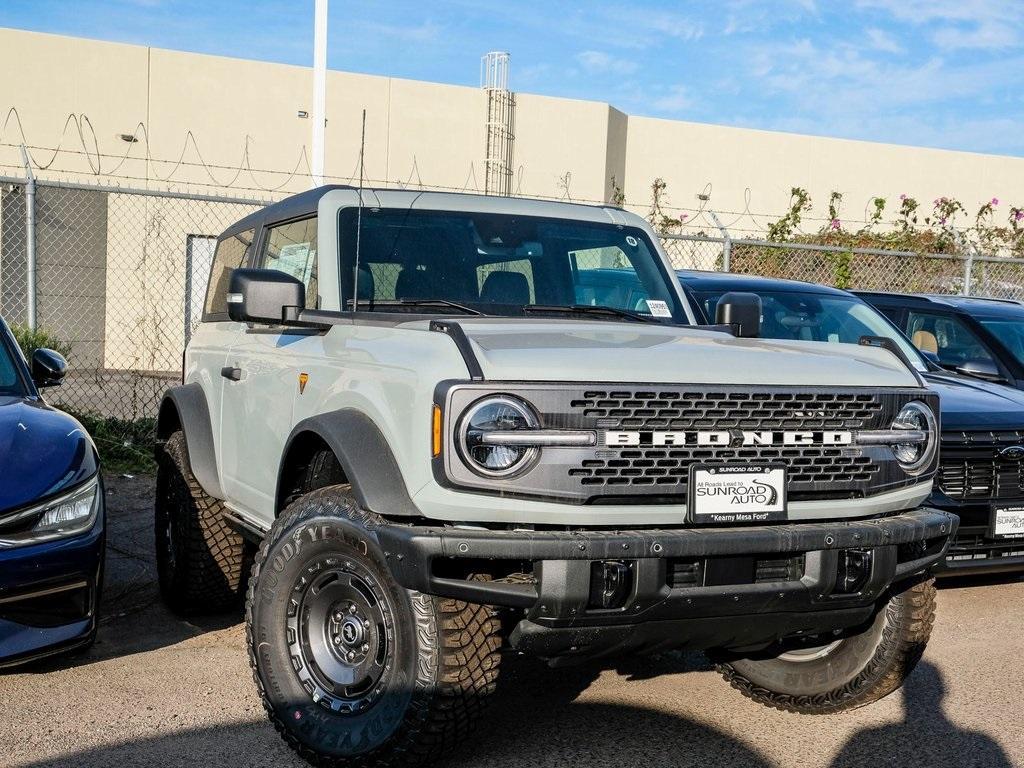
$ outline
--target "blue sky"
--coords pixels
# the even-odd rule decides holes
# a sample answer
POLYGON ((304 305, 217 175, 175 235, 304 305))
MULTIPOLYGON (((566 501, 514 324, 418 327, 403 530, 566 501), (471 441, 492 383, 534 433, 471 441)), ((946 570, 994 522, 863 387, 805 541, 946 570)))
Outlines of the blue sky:
MULTIPOLYGON (((331 0, 329 64, 330 68, 476 86, 481 53, 498 49, 512 52, 511 85, 514 90, 605 101, 634 114, 871 140, 1024 156, 1024 4, 1019 0, 717 0, 586 2, 375 1, 331 0)), ((0 25, 193 51, 310 65, 313 0, 3 0, 0 4, 0 25)))

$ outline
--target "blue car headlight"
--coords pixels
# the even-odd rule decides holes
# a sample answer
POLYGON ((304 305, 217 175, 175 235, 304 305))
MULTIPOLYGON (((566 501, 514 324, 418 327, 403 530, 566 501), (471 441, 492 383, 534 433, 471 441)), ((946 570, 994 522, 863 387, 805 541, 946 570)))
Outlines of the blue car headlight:
POLYGON ((21 511, 3 521, 3 528, 10 530, 14 528, 17 532, 4 533, 0 530, 0 547, 11 547, 39 543, 78 534, 90 529, 94 524, 100 508, 100 497, 98 476, 67 494, 49 500, 41 504, 21 511), (19 526, 17 522, 22 522, 25 527, 19 526))

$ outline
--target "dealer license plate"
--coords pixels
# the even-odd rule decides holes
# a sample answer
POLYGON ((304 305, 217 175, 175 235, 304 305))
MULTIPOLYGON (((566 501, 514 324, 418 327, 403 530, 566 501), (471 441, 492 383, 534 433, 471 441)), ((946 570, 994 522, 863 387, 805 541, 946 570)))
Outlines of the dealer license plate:
POLYGON ((786 469, 784 465, 761 464, 757 465, 694 465, 690 467, 688 501, 689 522, 696 524, 758 523, 786 519, 786 469))
POLYGON ((1024 538, 1024 506, 1015 506, 1011 507, 993 507, 991 521, 991 535, 995 538, 1024 538))

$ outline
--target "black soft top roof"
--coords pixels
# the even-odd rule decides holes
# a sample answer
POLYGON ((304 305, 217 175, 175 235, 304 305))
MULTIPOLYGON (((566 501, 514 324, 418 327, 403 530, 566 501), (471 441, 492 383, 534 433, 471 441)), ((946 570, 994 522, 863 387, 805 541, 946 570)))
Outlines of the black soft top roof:
POLYGON ((349 185, 324 185, 288 197, 254 212, 236 222, 227 228, 222 234, 221 238, 255 228, 264 220, 273 222, 296 218, 316 212, 320 198, 329 192, 340 189, 356 189, 349 185))

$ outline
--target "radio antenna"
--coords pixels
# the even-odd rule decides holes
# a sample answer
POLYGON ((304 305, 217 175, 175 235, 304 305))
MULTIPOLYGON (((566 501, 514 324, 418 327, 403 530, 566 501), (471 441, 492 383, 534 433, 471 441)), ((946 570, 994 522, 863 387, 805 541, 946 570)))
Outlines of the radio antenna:
POLYGON ((359 175, 357 221, 355 251, 353 290, 353 312, 358 311, 358 290, 361 236, 361 226, 363 206, 364 161, 366 110, 362 109, 362 120, 361 139, 359 157, 359 175))

